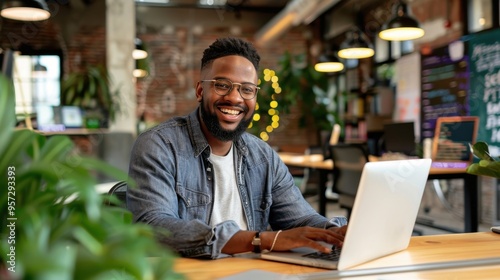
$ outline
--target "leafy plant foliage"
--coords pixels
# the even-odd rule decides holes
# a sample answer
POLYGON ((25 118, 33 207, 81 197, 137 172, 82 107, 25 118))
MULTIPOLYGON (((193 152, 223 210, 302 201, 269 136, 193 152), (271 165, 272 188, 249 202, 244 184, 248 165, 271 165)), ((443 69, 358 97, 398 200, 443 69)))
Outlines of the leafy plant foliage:
POLYGON ((157 243, 152 228, 144 224, 132 224, 130 212, 121 207, 105 205, 105 198, 117 202, 117 198, 100 195, 95 188, 96 182, 93 175, 96 170, 102 171, 118 180, 125 180, 127 176, 121 171, 99 160, 77 154, 69 137, 65 136, 46 137, 30 130, 15 130, 14 95, 12 82, 0 75, 0 125, 3 129, 0 135, 0 181, 4 191, 0 192, 0 250, 3 267, 0 265, 0 278, 15 279, 178 279, 182 277, 172 271, 172 266, 175 255, 157 243), (154 262, 149 258, 154 256, 154 262))
POLYGON ((471 174, 488 176, 491 177, 500 178, 500 162, 496 159, 491 156, 489 152, 488 144, 484 142, 478 142, 471 146, 472 154, 479 159, 479 162, 473 163, 467 168, 467 172, 471 174))
POLYGON ((90 109, 94 110, 98 109, 102 109, 105 115, 109 116, 110 120, 115 120, 116 113, 120 112, 120 103, 118 97, 118 91, 112 91, 110 87, 111 79, 105 67, 101 66, 89 66, 81 71, 74 72, 69 74, 62 83, 61 103, 64 105, 73 105, 78 106, 84 109, 90 109))

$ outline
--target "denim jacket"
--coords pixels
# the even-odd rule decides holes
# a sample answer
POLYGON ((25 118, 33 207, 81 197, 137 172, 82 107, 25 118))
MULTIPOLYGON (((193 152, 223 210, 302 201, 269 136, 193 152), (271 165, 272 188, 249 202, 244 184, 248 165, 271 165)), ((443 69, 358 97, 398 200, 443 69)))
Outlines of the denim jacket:
MULTIPOLYGON (((159 236, 160 241, 186 257, 218 258, 225 255, 220 252, 228 240, 240 229, 234 221, 229 220, 212 227, 209 224, 213 203, 214 192, 212 167, 209 161, 210 148, 201 130, 197 109, 187 116, 173 118, 145 132, 138 137, 132 150, 129 175, 137 183, 137 187, 127 189, 127 206, 132 213, 135 222, 142 222, 167 230, 168 234, 159 236)), ((233 145, 237 150, 234 164, 239 192, 249 230, 257 231, 287 229, 303 226, 310 226, 323 228, 344 225, 347 221, 342 217, 337 217, 330 220, 318 214, 303 197, 287 168, 278 155, 267 143, 248 133, 244 133, 233 145)))

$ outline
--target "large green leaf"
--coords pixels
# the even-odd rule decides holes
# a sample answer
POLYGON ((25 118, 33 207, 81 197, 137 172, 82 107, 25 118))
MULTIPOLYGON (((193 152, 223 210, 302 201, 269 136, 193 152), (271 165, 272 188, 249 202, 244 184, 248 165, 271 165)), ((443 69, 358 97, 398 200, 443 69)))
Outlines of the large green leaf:
POLYGON ((2 132, 0 134, 0 154, 3 155, 8 144, 12 134, 10 128, 14 127, 15 121, 15 97, 14 88, 12 82, 2 75, 0 75, 0 123, 2 128, 2 132))
POLYGON ((473 145, 471 145, 471 150, 473 154, 473 155, 482 160, 494 161, 494 159, 490 156, 489 149, 487 143, 483 142, 478 142, 473 145))

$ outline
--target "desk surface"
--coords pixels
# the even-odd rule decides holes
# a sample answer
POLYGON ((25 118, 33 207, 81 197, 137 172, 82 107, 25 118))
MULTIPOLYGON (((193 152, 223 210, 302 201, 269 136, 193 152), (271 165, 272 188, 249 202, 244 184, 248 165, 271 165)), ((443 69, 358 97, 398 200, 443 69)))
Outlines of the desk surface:
MULTIPOLYGON (((282 152, 278 153, 280 157, 286 165, 291 166, 309 168, 321 169, 328 170, 333 169, 333 162, 331 159, 323 160, 323 156, 321 154, 303 155, 305 154, 293 153, 282 152)), ((429 173, 430 175, 445 174, 461 174, 466 173, 466 168, 436 168, 432 167, 429 173)), ((368 160, 377 162, 378 158, 374 156, 370 156, 368 160)))
MULTIPOLYGON (((393 267, 398 266, 407 268, 410 264, 413 271, 409 272, 390 274, 384 274, 383 279, 406 279, 410 278, 421 279, 494 279, 500 275, 500 259, 493 264, 481 266, 476 265, 472 266, 464 265, 458 268, 442 268, 430 270, 426 268, 428 264, 442 262, 471 261, 477 261, 488 258, 500 258, 500 239, 500 235, 489 232, 437 235, 412 237, 408 249, 358 266, 350 270, 351 274, 356 269, 373 269, 375 273, 358 279, 380 279, 379 273, 376 268, 393 267)), ((297 279, 325 279, 337 277, 340 272, 329 270, 257 259, 239 258, 230 258, 215 260, 200 260, 184 258, 179 258, 176 262, 174 268, 177 272, 185 275, 187 279, 216 279, 254 270, 290 275, 302 275, 297 279)))
POLYGON ((93 129, 81 128, 71 128, 60 131, 49 131, 43 132, 45 131, 38 131, 41 133, 48 136, 51 135, 87 135, 102 134, 107 133, 110 131, 108 129, 104 128, 93 129))

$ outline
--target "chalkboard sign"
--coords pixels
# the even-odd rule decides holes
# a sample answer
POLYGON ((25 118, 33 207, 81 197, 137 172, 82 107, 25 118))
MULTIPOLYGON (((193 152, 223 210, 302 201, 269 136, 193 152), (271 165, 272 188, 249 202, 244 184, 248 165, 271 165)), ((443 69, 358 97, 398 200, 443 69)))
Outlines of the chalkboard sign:
POLYGON ((464 49, 465 45, 461 42, 457 42, 449 46, 442 47, 432 50, 431 54, 421 56, 421 79, 422 83, 421 108, 421 138, 433 138, 435 131, 436 121, 438 117, 454 116, 465 116, 469 114, 467 92, 469 84, 468 57, 464 49))
POLYGON ((470 90, 470 110, 471 115, 479 116, 480 121, 477 141, 483 141, 488 143, 490 152, 494 156, 500 156, 500 30, 496 29, 488 32, 472 35, 469 44, 470 68, 471 71, 470 90))

